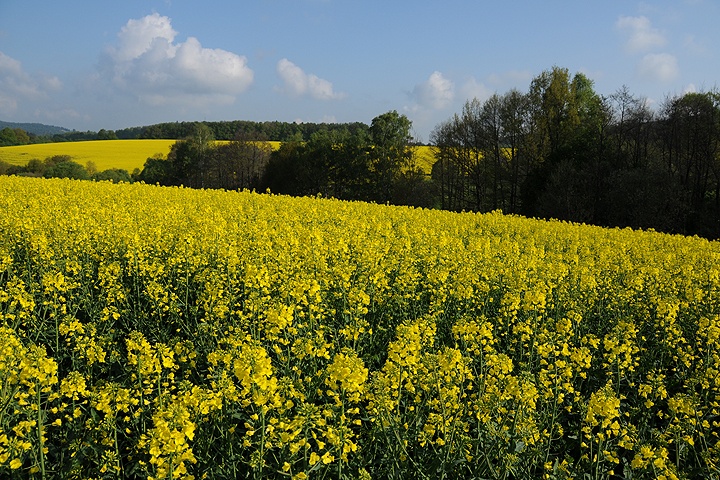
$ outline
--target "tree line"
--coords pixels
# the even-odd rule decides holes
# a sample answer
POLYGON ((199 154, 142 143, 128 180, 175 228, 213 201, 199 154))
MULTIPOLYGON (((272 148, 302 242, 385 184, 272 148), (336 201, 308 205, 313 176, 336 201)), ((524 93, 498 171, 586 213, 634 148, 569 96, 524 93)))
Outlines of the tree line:
MULTIPOLYGON (((246 138, 267 139, 265 140, 284 142, 300 137, 305 140, 309 139, 311 135, 319 131, 336 130, 347 130, 353 132, 368 128, 364 123, 356 122, 340 124, 336 123, 304 123, 272 121, 259 122, 251 121, 238 120, 234 121, 205 121, 201 123, 209 129, 215 140, 231 141, 239 137, 246 138)), ((194 134, 198 122, 170 122, 118 130, 114 133, 121 139, 184 139, 194 134)))
POLYGON ((344 199, 432 207, 431 183, 414 162, 411 131, 412 123, 406 116, 390 111, 373 119, 370 125, 356 124, 318 129, 305 140, 301 132, 297 132, 274 151, 266 140, 255 134, 239 131, 233 140, 228 142, 217 142, 213 130, 205 123, 194 124, 190 136, 173 144, 167 157, 149 158, 136 178, 144 182, 165 185, 180 185, 195 188, 251 189, 291 195, 319 195, 344 199))
MULTIPOLYGON (((143 126, 131 127, 118 130, 80 131, 72 131, 50 134, 36 134, 19 128, 5 127, 0 130, 0 147, 41 143, 100 140, 129 139, 171 139, 181 140, 192 136, 199 122, 169 122, 143 126)), ((299 137, 307 140, 313 134, 319 131, 336 130, 348 130, 353 133, 359 130, 366 129, 367 125, 361 122, 355 122, 342 124, 334 123, 303 123, 272 121, 261 122, 239 120, 235 121, 208 121, 200 122, 210 130, 216 140, 234 140, 237 136, 259 138, 283 142, 299 137)))
POLYGON ((0 147, 3 146, 25 145, 36 142, 37 135, 30 134, 24 130, 20 128, 5 127, 0 130, 0 147))
POLYGON ((51 143, 75 141, 100 140, 113 140, 119 138, 114 131, 102 129, 97 132, 87 131, 88 132, 71 131, 62 133, 50 134, 38 134, 27 131, 21 128, 5 127, 0 130, 0 147, 7 146, 13 146, 43 143, 51 143))
POLYGON ((132 183, 139 173, 139 170, 131 174, 127 170, 115 168, 98 171, 94 162, 88 161, 84 166, 76 162, 68 155, 54 155, 41 160, 36 158, 31 160, 25 165, 13 165, 6 162, 0 161, 0 175, 10 175, 51 178, 67 178, 81 180, 106 181, 132 183))
POLYGON ((495 95, 484 101, 473 100, 466 103, 462 111, 436 127, 430 139, 438 151, 432 176, 439 193, 440 207, 445 209, 483 211, 498 209, 510 213, 611 226, 641 228, 716 238, 720 238, 720 92, 714 91, 669 97, 654 111, 644 98, 633 96, 625 86, 606 98, 593 91, 593 82, 579 72, 572 77, 567 69, 555 67, 534 78, 527 93, 515 90, 495 95))

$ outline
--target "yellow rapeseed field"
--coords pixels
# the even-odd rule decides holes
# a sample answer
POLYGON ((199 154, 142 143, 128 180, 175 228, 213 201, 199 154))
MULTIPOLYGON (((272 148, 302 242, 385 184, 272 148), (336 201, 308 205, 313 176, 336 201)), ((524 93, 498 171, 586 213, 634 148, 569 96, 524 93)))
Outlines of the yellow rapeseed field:
MULTIPOLYGON (((84 166, 89 162, 93 162, 99 171, 115 168, 124 169, 131 173, 135 168, 142 169, 147 158, 160 154, 166 156, 175 140, 164 140, 144 139, 142 140, 108 140, 50 143, 4 147, 0 147, 0 160, 15 165, 26 165, 32 158, 41 160, 56 155, 68 155, 76 162, 84 166)), ((416 155, 416 164, 426 173, 430 173, 434 159, 432 148, 427 146, 415 147, 416 155)), ((269 142, 274 150, 278 149, 281 142, 269 142)))
POLYGON ((57 155, 68 155, 76 162, 84 166, 89 162, 93 162, 99 171, 114 168, 124 169, 131 173, 135 168, 142 169, 147 158, 160 154, 166 156, 175 140, 98 140, 96 141, 63 142, 4 147, 0 147, 0 160, 15 165, 25 165, 32 159, 44 160, 45 158, 57 155))
POLYGON ((416 164, 425 174, 430 174, 432 170, 432 166, 436 162, 434 148, 430 146, 414 146, 415 160, 416 164))
POLYGON ((719 478, 720 468, 720 244, 696 238, 525 219, 501 214, 463 214, 320 199, 64 180, 0 177, 0 412, 0 478, 108 478, 447 479, 604 478, 661 479, 719 478))

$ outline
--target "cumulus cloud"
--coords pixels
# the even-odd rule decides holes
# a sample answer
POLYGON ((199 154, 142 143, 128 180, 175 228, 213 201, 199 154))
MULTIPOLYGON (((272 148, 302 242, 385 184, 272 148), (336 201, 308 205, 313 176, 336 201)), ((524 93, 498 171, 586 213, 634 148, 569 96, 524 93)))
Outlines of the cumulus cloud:
POLYGON ((620 16, 616 23, 616 27, 620 30, 627 33, 626 49, 632 53, 645 52, 654 48, 663 46, 667 43, 664 35, 658 30, 652 26, 650 20, 644 16, 635 17, 625 16, 620 16))
POLYGON ((678 77, 679 71, 677 60, 675 56, 667 53, 660 53, 656 54, 648 54, 643 57, 638 66, 638 73, 644 78, 648 80, 655 81, 668 82, 678 77))
POLYGON ((436 109, 443 109, 450 105, 454 99, 455 95, 455 86, 453 82, 438 71, 434 71, 426 81, 415 86, 412 95, 416 103, 421 107, 436 109))
POLYGON ((19 102, 24 101, 34 101, 46 99, 49 92, 60 90, 63 87, 61 81, 56 77, 49 77, 38 75, 31 75, 23 69, 21 62, 1 52, 0 53, 0 112, 4 115, 10 115, 17 111, 19 102))
POLYGON ((711 50, 700 40, 696 36, 691 34, 687 34, 684 38, 683 42, 683 46, 685 50, 694 55, 699 55, 706 56, 711 50))
POLYGON ((322 100, 334 100, 343 98, 345 94, 334 91, 332 83, 313 74, 307 74, 298 66, 284 57, 278 62, 276 70, 284 85, 280 90, 291 96, 299 96, 308 95, 315 99, 322 100))
POLYGON ((165 41, 169 50, 175 50, 172 45, 177 33, 172 27, 170 18, 155 13, 139 19, 131 19, 123 26, 118 34, 118 46, 110 49, 113 56, 120 63, 139 58, 150 49, 154 43, 161 41, 165 41))
POLYGON ((461 92, 463 96, 467 99, 471 99, 476 98, 479 100, 484 100, 488 98, 493 95, 494 91, 483 83, 479 82, 473 77, 466 81, 461 88, 461 92))
POLYGON ((221 49, 204 48, 196 37, 190 37, 184 42, 176 42, 177 33, 172 27, 170 18, 155 13, 139 19, 132 19, 119 31, 117 45, 109 48, 101 69, 100 79, 106 80, 108 76, 114 87, 136 95, 143 101, 152 104, 232 103, 237 95, 245 91, 253 83, 254 73, 248 66, 246 57, 221 49))

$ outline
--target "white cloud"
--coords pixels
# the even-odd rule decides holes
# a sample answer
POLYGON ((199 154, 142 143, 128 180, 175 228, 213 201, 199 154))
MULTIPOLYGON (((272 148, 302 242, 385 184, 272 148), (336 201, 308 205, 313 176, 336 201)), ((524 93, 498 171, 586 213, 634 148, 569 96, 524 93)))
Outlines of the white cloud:
POLYGON ((455 87, 453 82, 449 79, 443 76, 441 72, 435 70, 426 81, 415 86, 413 91, 412 96, 419 107, 438 109, 443 109, 450 105, 454 99, 455 95, 455 87))
POLYGON ((461 93, 465 99, 472 99, 476 98, 481 101, 486 99, 493 95, 494 90, 488 87, 483 83, 479 82, 472 76, 469 80, 464 83, 461 89, 461 93))
POLYGON ((334 92, 332 83, 313 74, 307 74, 297 65, 285 58, 278 62, 276 70, 284 84, 282 91, 292 96, 300 96, 307 95, 319 100, 334 100, 343 98, 345 94, 338 92, 334 92))
POLYGON ((694 35, 690 34, 685 36, 683 43, 683 47, 690 53, 694 55, 700 55, 704 56, 710 53, 710 49, 706 48, 708 47, 694 35))
POLYGON ((625 16, 621 16, 616 23, 616 27, 622 31, 629 33, 626 44, 626 49, 631 53, 645 52, 654 48, 663 46, 667 43, 664 35, 658 30, 652 27, 650 20, 644 16, 635 17, 625 16))
POLYGON ((18 109, 19 102, 26 101, 35 101, 47 98, 47 94, 52 91, 56 91, 62 88, 62 82, 56 77, 48 77, 36 75, 32 75, 26 72, 19 61, 1 52, 0 53, 0 114, 7 115, 14 114, 18 109))
POLYGON ((643 57, 638 66, 638 72, 642 78, 654 81, 668 82, 676 78, 679 74, 679 70, 676 57, 667 53, 659 53, 657 54, 648 54, 643 57))
POLYGON ((237 95, 245 91, 253 83, 254 73, 247 65, 246 57, 221 49, 204 48, 196 37, 190 37, 184 42, 175 42, 177 32, 173 29, 169 18, 156 13, 140 19, 130 19, 118 34, 118 45, 109 49, 99 79, 110 79, 113 86, 125 92, 133 94, 145 102, 154 105, 176 104, 191 105, 201 105, 209 103, 231 104, 237 95))
POLYGON ((172 27, 170 18, 155 13, 139 19, 130 19, 118 34, 119 43, 117 48, 110 49, 117 62, 131 61, 141 56, 146 52, 152 48, 153 43, 160 39, 165 40, 167 45, 171 46, 177 33, 172 27))

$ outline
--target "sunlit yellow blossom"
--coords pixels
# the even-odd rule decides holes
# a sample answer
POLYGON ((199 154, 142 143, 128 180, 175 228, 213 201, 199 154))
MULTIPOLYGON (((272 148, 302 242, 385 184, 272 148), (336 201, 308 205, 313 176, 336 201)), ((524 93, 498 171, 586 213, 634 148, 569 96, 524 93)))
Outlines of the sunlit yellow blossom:
POLYGON ((621 474, 633 478, 712 478, 720 467, 720 316, 720 247, 718 242, 624 229, 608 229, 492 213, 461 213, 262 194, 0 176, 0 477, 64 475, 75 478, 145 477, 150 478, 370 478, 431 477, 441 471, 447 478, 595 478, 621 474))

